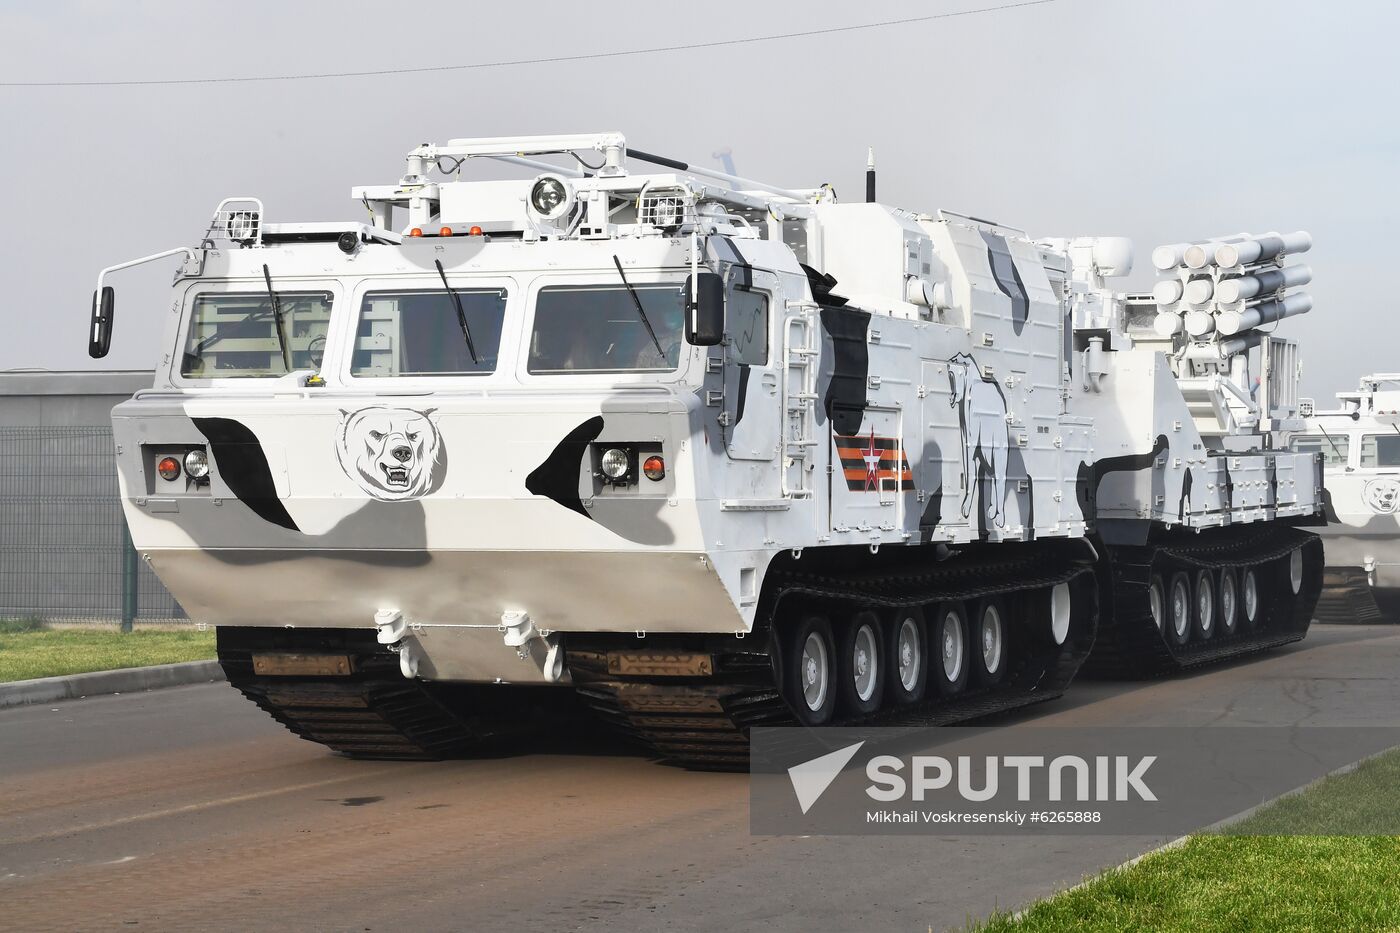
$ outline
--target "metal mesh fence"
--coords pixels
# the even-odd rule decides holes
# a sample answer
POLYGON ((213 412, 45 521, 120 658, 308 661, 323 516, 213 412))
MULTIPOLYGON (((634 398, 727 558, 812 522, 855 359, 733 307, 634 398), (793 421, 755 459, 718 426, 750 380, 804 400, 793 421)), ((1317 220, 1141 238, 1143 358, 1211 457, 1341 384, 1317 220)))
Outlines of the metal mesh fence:
POLYGON ((0 427, 0 619, 35 619, 50 621, 186 620, 184 611, 146 565, 132 551, 120 505, 111 430, 107 427, 43 427, 0 427))

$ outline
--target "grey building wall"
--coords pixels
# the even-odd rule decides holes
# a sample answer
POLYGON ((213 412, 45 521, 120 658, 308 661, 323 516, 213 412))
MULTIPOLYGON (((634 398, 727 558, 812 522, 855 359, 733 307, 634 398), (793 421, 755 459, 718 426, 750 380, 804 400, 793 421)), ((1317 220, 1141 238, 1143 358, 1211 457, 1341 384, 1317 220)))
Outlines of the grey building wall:
POLYGON ((133 597, 137 619, 182 619, 183 611, 144 564, 133 560, 119 503, 110 422, 111 407, 154 382, 152 372, 0 372, 0 618, 121 620, 125 599, 133 597))

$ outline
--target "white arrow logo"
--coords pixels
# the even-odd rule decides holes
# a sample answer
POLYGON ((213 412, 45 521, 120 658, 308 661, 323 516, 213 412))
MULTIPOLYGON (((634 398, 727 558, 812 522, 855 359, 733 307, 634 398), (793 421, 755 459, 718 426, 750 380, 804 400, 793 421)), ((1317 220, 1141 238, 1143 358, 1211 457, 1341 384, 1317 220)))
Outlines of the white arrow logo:
POLYGON ((865 740, 789 768, 788 773, 803 814, 807 813, 864 744, 865 740))

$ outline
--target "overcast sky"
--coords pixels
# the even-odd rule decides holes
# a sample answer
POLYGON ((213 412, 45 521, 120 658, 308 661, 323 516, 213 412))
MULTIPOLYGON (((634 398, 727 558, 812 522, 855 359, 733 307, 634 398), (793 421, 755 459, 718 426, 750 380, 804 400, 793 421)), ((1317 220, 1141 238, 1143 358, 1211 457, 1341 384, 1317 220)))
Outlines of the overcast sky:
MULTIPOLYGON (((1400 106, 1400 3, 1266 0, 1057 0, 1046 5, 948 20, 717 49, 425 75, 164 87, 0 88, 0 177, 4 180, 0 248, 4 322, 0 368, 88 368, 85 328, 93 282, 100 267, 199 239, 215 203, 227 195, 259 195, 271 221, 362 219, 350 185, 395 182, 413 144, 459 137, 621 130, 636 147, 714 166, 714 151, 731 147, 739 173, 792 187, 832 182, 847 201, 862 198, 865 148, 878 151, 881 199, 912 209, 950 208, 1022 227, 1034 235, 1130 235, 1139 247, 1134 289, 1149 285, 1151 246, 1231 232, 1306 229, 1314 235, 1315 311, 1282 325, 1303 347, 1305 393, 1327 398, 1368 371, 1400 369, 1400 304, 1385 281, 1396 265, 1400 106)), ((547 57, 805 30, 992 5, 999 0, 760 3, 335 3, 244 0, 236 4, 10 2, 0 9, 0 81, 151 79, 358 70, 547 57)), ((104 368, 150 368, 157 358, 172 266, 119 274, 117 332, 104 368)))

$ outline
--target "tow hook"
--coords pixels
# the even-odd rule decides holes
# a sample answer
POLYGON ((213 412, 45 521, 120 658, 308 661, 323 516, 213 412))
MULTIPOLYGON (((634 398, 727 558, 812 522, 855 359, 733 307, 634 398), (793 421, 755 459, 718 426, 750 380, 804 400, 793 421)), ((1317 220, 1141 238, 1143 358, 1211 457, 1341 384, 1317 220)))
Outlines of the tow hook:
POLYGON ((374 617, 378 643, 387 647, 391 651, 398 654, 401 674, 407 679, 416 678, 419 666, 419 658, 412 645, 403 641, 407 633, 408 625, 400 610, 396 609, 377 610, 374 617))
POLYGON ((498 629, 502 632, 505 645, 516 650, 517 656, 524 662, 532 657, 531 642, 537 640, 545 647, 545 655, 542 669, 547 682, 556 683, 563 677, 564 669, 562 644, 557 634, 538 629, 527 612, 522 610, 507 610, 502 613, 498 629))

